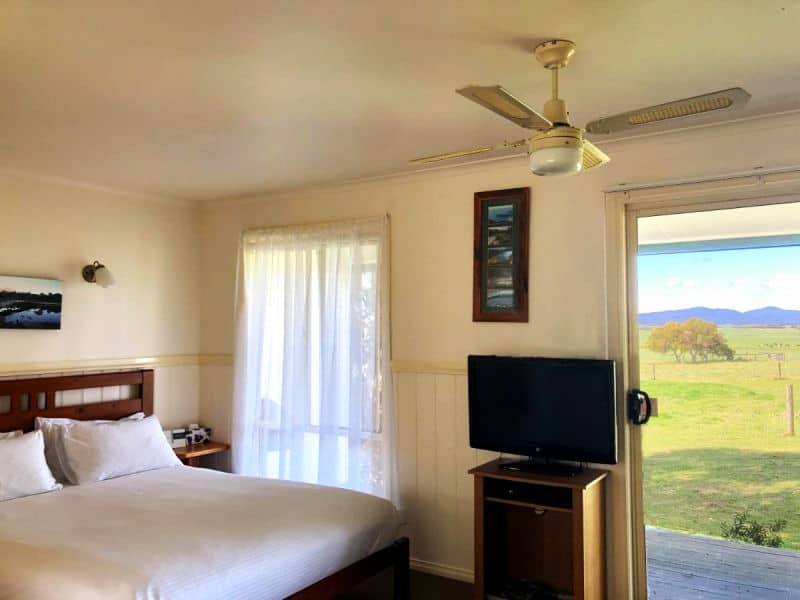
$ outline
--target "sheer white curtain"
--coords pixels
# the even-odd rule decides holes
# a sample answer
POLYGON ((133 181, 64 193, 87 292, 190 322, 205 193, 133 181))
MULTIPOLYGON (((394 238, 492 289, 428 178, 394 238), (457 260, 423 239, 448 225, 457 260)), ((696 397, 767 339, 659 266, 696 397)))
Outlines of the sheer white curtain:
POLYGON ((242 235, 237 290, 234 402, 232 420, 233 469, 237 473, 344 487, 397 500, 394 420, 389 349, 389 263, 388 222, 388 218, 247 231, 242 235))

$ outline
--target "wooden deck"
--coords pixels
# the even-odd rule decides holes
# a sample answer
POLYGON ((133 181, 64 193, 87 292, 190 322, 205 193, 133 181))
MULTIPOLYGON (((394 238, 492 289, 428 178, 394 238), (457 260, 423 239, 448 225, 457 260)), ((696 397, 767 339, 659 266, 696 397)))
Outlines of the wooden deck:
POLYGON ((760 600, 800 600, 800 551, 783 550, 727 541, 708 537, 685 534, 649 527, 646 529, 649 600, 728 600, 737 599, 760 600))

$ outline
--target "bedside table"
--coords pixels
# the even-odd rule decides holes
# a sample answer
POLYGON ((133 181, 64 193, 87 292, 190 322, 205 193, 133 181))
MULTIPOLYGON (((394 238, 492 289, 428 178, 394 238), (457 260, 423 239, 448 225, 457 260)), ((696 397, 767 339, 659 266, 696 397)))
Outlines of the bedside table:
POLYGON ((200 463, 200 457, 216 454, 229 450, 230 445, 225 443, 210 441, 205 443, 195 444, 180 448, 174 448, 174 452, 185 465, 193 467, 198 467, 200 463))

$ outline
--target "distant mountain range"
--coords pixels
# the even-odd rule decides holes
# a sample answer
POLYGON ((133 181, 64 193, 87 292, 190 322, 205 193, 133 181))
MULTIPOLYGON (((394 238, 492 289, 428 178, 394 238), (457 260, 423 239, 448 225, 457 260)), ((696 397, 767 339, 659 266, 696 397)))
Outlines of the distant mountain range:
POLYGON ((742 312, 730 309, 714 309, 706 307, 695 307, 685 309, 645 313, 639 315, 639 325, 654 326, 662 325, 669 321, 676 321, 681 322, 691 318, 699 318, 719 325, 780 326, 800 326, 800 310, 787 310, 776 307, 766 307, 754 310, 742 312))

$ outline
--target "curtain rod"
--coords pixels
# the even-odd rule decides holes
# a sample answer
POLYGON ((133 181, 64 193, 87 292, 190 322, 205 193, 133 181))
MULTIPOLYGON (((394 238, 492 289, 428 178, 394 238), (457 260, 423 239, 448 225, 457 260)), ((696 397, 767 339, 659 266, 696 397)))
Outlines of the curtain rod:
POLYGON ((800 172, 800 164, 791 166, 768 168, 762 168, 758 167, 750 169, 723 174, 706 176, 700 176, 689 178, 657 181, 648 183, 628 184, 622 183, 607 187, 603 189, 604 193, 635 191, 643 189, 647 189, 704 183, 722 181, 747 177, 765 176, 769 175, 796 172, 800 172))
POLYGON ((371 217, 365 217, 354 219, 342 219, 308 223, 287 224, 263 227, 249 228, 242 231, 242 235, 253 233, 267 232, 285 229, 308 229, 335 225, 354 224, 359 224, 366 223, 383 219, 390 222, 390 215, 388 212, 384 214, 371 217))

